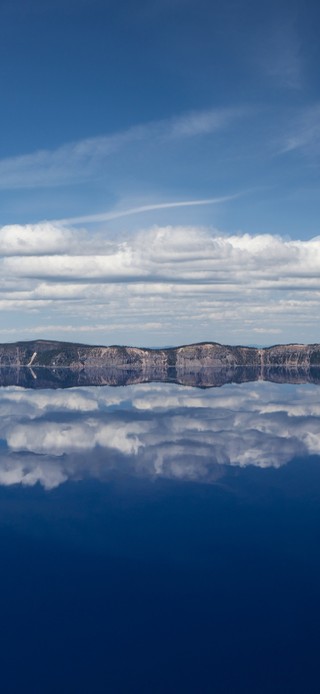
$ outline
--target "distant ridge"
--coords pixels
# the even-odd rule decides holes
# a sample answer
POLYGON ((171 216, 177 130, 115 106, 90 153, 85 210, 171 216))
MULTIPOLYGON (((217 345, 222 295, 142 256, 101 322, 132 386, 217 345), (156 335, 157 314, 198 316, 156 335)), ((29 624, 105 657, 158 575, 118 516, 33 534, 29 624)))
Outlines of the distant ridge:
POLYGON ((27 366, 52 368, 61 367, 80 369, 91 367, 138 368, 195 368, 229 366, 253 366, 263 368, 267 366, 304 367, 320 365, 320 344, 303 345, 298 343, 280 344, 262 348, 224 345, 216 342, 202 342, 161 349, 114 345, 107 346, 40 339, 0 344, 0 366, 27 366))
POLYGON ((94 346, 77 343, 38 339, 37 340, 0 344, 0 386, 14 385, 36 388, 61 388, 87 385, 111 385, 115 386, 154 381, 176 383, 204 388, 224 385, 225 383, 264 380, 286 383, 301 383, 308 382, 320 385, 320 344, 305 345, 297 344, 276 345, 264 348, 224 345, 214 342, 204 342, 169 348, 156 349, 114 345, 110 346, 94 346))

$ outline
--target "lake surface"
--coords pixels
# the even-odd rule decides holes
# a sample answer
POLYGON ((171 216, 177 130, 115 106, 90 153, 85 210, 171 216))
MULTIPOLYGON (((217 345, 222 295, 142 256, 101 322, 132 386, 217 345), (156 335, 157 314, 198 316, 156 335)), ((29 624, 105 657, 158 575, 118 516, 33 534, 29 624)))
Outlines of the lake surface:
POLYGON ((318 691, 318 656, 320 645, 320 386, 259 382, 204 389, 156 383, 117 387, 92 387, 30 390, 14 386, 0 389, 0 542, 1 692, 5 693, 128 694, 314 693, 318 691))

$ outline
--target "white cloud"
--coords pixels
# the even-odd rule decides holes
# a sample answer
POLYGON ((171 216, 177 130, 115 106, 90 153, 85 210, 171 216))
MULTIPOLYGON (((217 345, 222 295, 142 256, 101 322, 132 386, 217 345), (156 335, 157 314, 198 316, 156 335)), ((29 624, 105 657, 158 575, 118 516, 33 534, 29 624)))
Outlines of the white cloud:
POLYGON ((253 328, 253 332, 255 333, 262 334, 273 334, 271 335, 277 334, 281 334, 281 330, 279 329, 263 327, 253 328))
POLYGON ((70 229, 67 229, 49 222, 45 222, 41 224, 29 225, 8 225, 0 228, 0 255, 3 256, 11 255, 20 256, 51 254, 57 252, 62 253, 76 247, 81 240, 81 232, 78 233, 70 229))
POLYGON ((177 343, 201 340, 234 341, 233 331, 237 332, 237 341, 252 342, 258 334, 270 335, 282 341, 318 341, 319 337, 314 317, 320 310, 320 237, 305 241, 285 239, 278 236, 241 234, 228 236, 212 229, 180 226, 154 227, 117 238, 102 232, 90 232, 56 224, 44 223, 39 225, 6 227, 0 228, 0 307, 3 312, 23 311, 18 327, 7 323, 3 325, 3 339, 9 334, 20 336, 38 334, 57 338, 59 333, 109 333, 128 343, 155 344, 177 343))
POLYGON ((244 283, 247 287, 283 289, 295 282, 296 288, 319 287, 320 253, 320 238, 305 241, 287 240, 267 234, 255 236, 248 235, 224 236, 206 229, 190 227, 156 227, 134 234, 125 240, 110 243, 101 237, 82 233, 83 252, 79 255, 75 242, 76 234, 70 230, 39 225, 39 228, 14 228, 9 242, 10 229, 4 228, 4 255, 11 256, 1 260, 4 276, 40 277, 49 280, 60 277, 80 281, 98 278, 108 282, 136 281, 195 283, 234 286, 244 283), (31 254, 34 247, 38 251, 37 255, 31 254), (48 246, 51 252, 48 256, 48 246))

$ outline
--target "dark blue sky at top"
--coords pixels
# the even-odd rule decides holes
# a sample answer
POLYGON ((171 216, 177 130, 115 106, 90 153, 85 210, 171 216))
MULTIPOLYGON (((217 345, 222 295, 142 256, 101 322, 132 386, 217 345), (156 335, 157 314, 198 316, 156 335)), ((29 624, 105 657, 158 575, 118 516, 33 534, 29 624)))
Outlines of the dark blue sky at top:
POLYGON ((2 65, 0 83, 2 98, 1 127, 4 134, 1 156, 9 156, 45 147, 57 147, 63 142, 126 128, 134 124, 167 117, 190 109, 234 105, 239 102, 269 104, 283 101, 298 104, 317 98, 319 86, 317 68, 319 49, 317 44, 318 8, 316 2, 215 2, 186 0, 147 2, 75 2, 71 0, 53 2, 12 0, 2 3, 0 12, 1 60, 2 65), (297 51, 308 73, 303 90, 293 88, 289 95, 281 81, 261 73, 274 54, 297 51))
POLYGON ((213 223, 225 231, 274 232, 309 237, 317 233, 318 205, 318 158, 311 153, 319 150, 318 113, 319 84, 318 73, 319 56, 318 35, 319 11, 316 2, 276 2, 184 0, 157 0, 132 2, 70 1, 12 0, 0 4, 0 82, 1 98, 0 125, 3 134, 0 155, 0 204, 2 211, 1 224, 91 214, 110 209, 168 200, 201 198, 245 192, 239 202, 212 210, 147 217, 146 223, 213 223), (126 133, 133 127, 139 127, 219 109, 229 109, 234 117, 217 131, 209 129, 162 147, 149 136, 90 168, 86 162, 79 163, 82 179, 66 174, 48 182, 46 174, 52 170, 51 157, 35 179, 28 170, 38 166, 37 153, 44 150, 52 153, 71 142, 126 133), (14 158, 34 154, 34 159, 22 167, 14 158), (13 180, 8 175, 8 166, 15 169, 13 180), (307 144, 300 136, 307 131, 307 144))

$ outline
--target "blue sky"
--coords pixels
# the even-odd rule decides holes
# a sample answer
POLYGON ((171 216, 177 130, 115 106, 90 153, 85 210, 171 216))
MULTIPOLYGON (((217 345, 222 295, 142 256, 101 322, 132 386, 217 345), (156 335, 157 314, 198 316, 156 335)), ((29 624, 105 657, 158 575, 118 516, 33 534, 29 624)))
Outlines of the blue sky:
POLYGON ((128 343, 154 346, 201 340, 265 344, 290 341, 320 341, 317 317, 320 297, 319 184, 320 144, 319 44, 318 31, 320 10, 315 2, 276 2, 185 0, 155 0, 128 2, 89 0, 9 0, 0 4, 1 97, 0 217, 0 339, 4 341, 37 337, 79 340, 92 343, 128 343))

